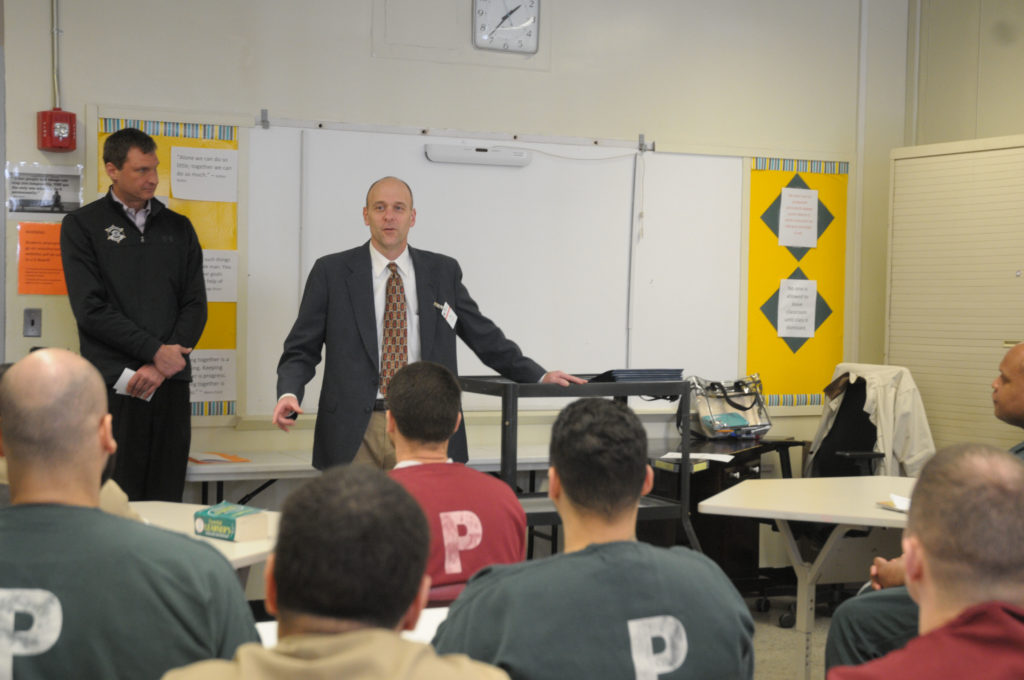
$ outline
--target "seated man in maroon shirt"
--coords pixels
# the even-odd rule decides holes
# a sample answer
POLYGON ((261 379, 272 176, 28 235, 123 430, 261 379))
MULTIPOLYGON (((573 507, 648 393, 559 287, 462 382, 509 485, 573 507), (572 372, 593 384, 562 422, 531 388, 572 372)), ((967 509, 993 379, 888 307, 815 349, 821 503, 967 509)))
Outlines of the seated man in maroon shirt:
POLYGON ((388 392, 387 431, 395 446, 397 464, 390 474, 418 500, 428 520, 431 532, 431 548, 427 571, 432 580, 431 602, 438 604, 452 601, 475 571, 491 564, 519 562, 525 558, 525 512, 514 493, 504 482, 459 463, 451 462, 447 456, 448 440, 461 422, 461 389, 457 379, 446 367, 430 362, 416 362, 403 368, 393 376, 388 392))
POLYGON ((1024 677, 1024 463, 1006 452, 982 444, 963 444, 941 450, 925 466, 913 492, 903 543, 903 558, 907 588, 919 607, 919 636, 900 649, 860 666, 835 666, 828 674, 829 680, 886 680, 902 678, 1010 680, 1024 677))

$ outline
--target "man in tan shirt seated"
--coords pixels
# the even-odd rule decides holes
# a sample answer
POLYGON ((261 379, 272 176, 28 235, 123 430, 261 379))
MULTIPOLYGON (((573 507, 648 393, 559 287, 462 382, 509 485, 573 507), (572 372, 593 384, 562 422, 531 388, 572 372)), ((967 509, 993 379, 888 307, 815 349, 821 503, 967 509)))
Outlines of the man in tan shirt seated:
POLYGON ((278 618, 278 645, 271 650, 254 643, 241 646, 232 661, 215 660, 196 663, 165 674, 164 680, 230 679, 269 680, 336 677, 351 680, 419 679, 454 680, 467 679, 508 680, 505 672, 461 655, 438 655, 431 646, 403 639, 399 631, 413 629, 428 598, 430 579, 425 573, 429 544, 428 524, 416 501, 400 485, 375 468, 351 465, 333 468, 294 491, 284 503, 276 549, 266 565, 266 609, 278 618))

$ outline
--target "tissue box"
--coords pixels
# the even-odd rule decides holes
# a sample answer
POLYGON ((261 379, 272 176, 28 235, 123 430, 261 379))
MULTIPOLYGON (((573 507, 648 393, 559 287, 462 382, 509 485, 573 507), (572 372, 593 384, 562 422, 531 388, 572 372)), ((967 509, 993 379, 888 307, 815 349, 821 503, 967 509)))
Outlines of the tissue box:
POLYGON ((261 509, 224 501, 194 513, 194 530, 197 535, 232 541, 241 541, 265 539, 269 536, 267 514, 261 509))

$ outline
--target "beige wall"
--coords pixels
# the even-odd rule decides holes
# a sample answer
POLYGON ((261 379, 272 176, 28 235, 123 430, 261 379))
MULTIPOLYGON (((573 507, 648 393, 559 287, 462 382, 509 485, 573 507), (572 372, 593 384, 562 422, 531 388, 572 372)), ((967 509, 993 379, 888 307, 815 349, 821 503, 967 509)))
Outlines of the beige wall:
POLYGON ((908 139, 907 144, 926 144, 1024 133, 1024 87, 1021 75, 1024 70, 1024 4, 1016 0, 921 0, 920 45, 920 75, 918 81, 918 114, 913 139, 908 139))
MULTIPOLYGON (((296 0, 286 3, 263 0, 133 0, 62 1, 63 107, 83 117, 87 104, 134 105, 164 109, 257 116, 262 107, 275 117, 564 136, 635 139, 641 132, 661 150, 736 155, 766 155, 851 161, 847 358, 881 362, 884 332, 884 263, 889 148, 904 145, 908 0, 715 0, 647 0, 630 4, 608 0, 547 0, 542 4, 541 51, 532 59, 482 53, 469 48, 469 0, 296 0)), ((85 164, 85 153, 45 154, 35 149, 34 112, 50 107, 49 4, 35 0, 3 0, 7 160, 85 164)), ((33 344, 75 347, 75 337, 66 299, 17 296, 14 283, 16 231, 7 223, 6 357, 16 360, 33 344), (23 308, 43 306, 43 338, 31 341, 20 337, 23 308)), ((250 439, 268 447, 287 445, 276 436, 216 430, 199 436, 225 448, 250 439)))

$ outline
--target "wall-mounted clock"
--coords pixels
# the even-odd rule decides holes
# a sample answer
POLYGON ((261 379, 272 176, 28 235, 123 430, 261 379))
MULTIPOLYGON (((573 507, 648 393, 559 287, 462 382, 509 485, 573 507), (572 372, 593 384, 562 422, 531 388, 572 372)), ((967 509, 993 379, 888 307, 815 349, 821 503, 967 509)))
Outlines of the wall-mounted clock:
POLYGON ((540 13, 539 8, 540 0, 473 0, 473 31, 475 48, 532 54, 537 52, 540 13))

